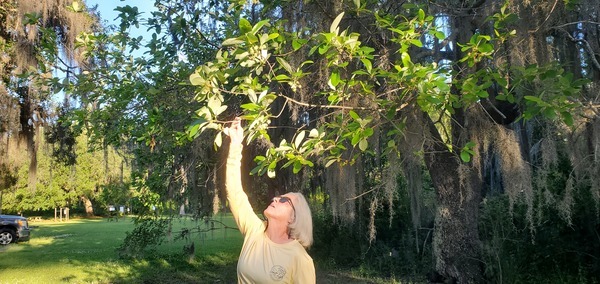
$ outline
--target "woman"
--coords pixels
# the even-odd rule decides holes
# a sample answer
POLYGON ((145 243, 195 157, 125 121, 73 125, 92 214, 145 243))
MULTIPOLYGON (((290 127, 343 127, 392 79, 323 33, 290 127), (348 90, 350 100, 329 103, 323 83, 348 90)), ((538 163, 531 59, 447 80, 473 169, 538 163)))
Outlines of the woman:
POLYGON ((288 193, 274 198, 270 205, 263 212, 267 222, 262 221, 254 212, 242 187, 240 170, 242 151, 243 131, 240 118, 236 118, 226 132, 230 137, 230 147, 227 161, 226 178, 226 188, 229 205, 237 225, 244 237, 244 241, 237 268, 238 283, 315 283, 316 279, 314 266, 312 258, 307 254, 306 250, 312 243, 312 221, 311 214, 308 204, 301 193, 288 193))

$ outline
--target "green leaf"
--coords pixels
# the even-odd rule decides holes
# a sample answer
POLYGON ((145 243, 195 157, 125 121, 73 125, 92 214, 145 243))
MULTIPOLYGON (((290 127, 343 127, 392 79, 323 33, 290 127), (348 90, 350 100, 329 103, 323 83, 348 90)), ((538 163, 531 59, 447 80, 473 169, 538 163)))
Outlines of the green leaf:
POLYGON ((353 138, 352 136, 351 144, 354 146, 358 144, 361 140, 361 137, 359 133, 358 132, 354 132, 356 133, 353 133, 353 138))
POLYGON ((462 161, 465 162, 470 162, 471 158, 471 156, 468 152, 464 151, 461 151, 460 156, 462 161))
POLYGON ((299 39, 294 39, 292 42, 292 46, 295 52, 296 51, 299 49, 308 42, 308 41, 304 39, 301 39, 297 38, 299 39))
POLYGON ((429 102, 435 104, 441 104, 442 102, 442 100, 437 97, 429 95, 430 96, 425 96, 425 99, 429 102))
POLYGON ((387 147, 390 148, 395 148, 396 144, 394 140, 389 140, 387 143, 387 147))
POLYGON ((545 102, 541 99, 539 97, 533 96, 524 96, 524 99, 530 101, 535 102, 539 104, 545 104, 545 102))
POLYGON ((268 24, 269 20, 263 20, 259 22, 252 28, 252 34, 256 34, 262 27, 268 24))
POLYGON ((424 21, 425 17, 425 13, 424 10, 420 9, 419 8, 418 14, 418 18, 420 21, 424 21))
POLYGON ((337 71, 333 71, 331 74, 329 81, 330 85, 334 87, 331 89, 335 89, 340 82, 340 76, 338 72, 337 71))
POLYGON ((248 43, 253 44, 257 43, 258 41, 258 37, 255 35, 251 33, 247 33, 249 34, 246 34, 246 38, 248 43))
POLYGON ((562 118, 563 116, 563 121, 569 126, 573 126, 574 123, 572 115, 570 112, 564 111, 565 112, 561 112, 562 118))
POLYGON ((325 164, 325 168, 327 168, 332 165, 332 164, 336 162, 336 161, 335 159, 331 159, 325 164))
POLYGON ((244 18, 240 18, 239 23, 238 25, 240 30, 241 34, 244 34, 252 30, 252 26, 250 22, 244 18))
POLYGON ((314 165, 314 163, 312 161, 308 160, 303 160, 302 164, 304 165, 308 165, 309 167, 313 167, 314 165))
POLYGON ((319 55, 320 53, 321 55, 326 53, 329 49, 329 45, 323 44, 325 45, 320 45, 318 48, 319 55))
POLYGON ((302 165, 300 161, 298 160, 297 159, 294 163, 293 169, 293 173, 296 174, 302 169, 302 165))
POLYGON ((190 76, 190 83, 193 85, 203 85, 205 81, 205 79, 197 73, 192 73, 190 76))
POLYGON ((305 131, 300 131, 302 132, 299 132, 294 142, 296 149, 300 148, 301 145, 306 133, 305 131))
POLYGON ((214 110, 216 110, 220 108, 222 104, 220 100, 215 96, 214 96, 210 98, 209 98, 207 103, 207 107, 214 112, 214 110))
POLYGON ((188 137, 190 138, 194 138, 196 137, 201 126, 207 122, 207 120, 201 117, 201 118, 196 119, 193 123, 188 126, 187 129, 188 137))
POLYGON ((423 45, 423 43, 418 39, 411 39, 409 42, 413 45, 418 47, 422 47, 423 45))
POLYGON ((403 52, 401 55, 401 59, 404 67, 409 67, 413 65, 411 59, 410 55, 406 52, 403 52))
POLYGON ((244 41, 238 38, 229 38, 225 40, 224 40, 222 44, 222 46, 238 45, 239 44, 244 43, 244 41))
POLYGON ((445 93, 450 91, 450 87, 448 83, 445 82, 445 79, 441 79, 433 82, 435 86, 439 89, 440 92, 445 93))
POLYGON ((276 58, 279 64, 289 73, 293 73, 292 67, 291 66, 286 60, 281 57, 278 57, 276 58))
POLYGON ((365 151, 367 150, 368 146, 368 142, 366 138, 365 138, 361 140, 360 139, 359 145, 359 149, 364 152, 365 151))
POLYGON ((481 44, 478 48, 480 52, 485 53, 489 53, 493 52, 494 49, 492 44, 484 43, 486 44, 481 44))
POLYGON ((434 34, 435 37, 439 40, 444 40, 445 38, 445 34, 443 32, 439 31, 435 31, 434 34))
POLYGON ((277 165, 277 161, 275 161, 277 160, 273 161, 269 164, 268 169, 275 169, 277 165))
POLYGON ((243 109, 253 111, 259 110, 260 108, 260 106, 258 104, 254 103, 245 103, 247 104, 242 104, 240 107, 243 109))
POLYGON ((314 128, 310 130, 309 136, 310 138, 314 138, 319 136, 319 131, 315 128, 314 128))
POLYGON ((291 78, 289 76, 282 74, 278 75, 274 78, 277 81, 281 81, 286 82, 291 80, 291 78))
POLYGON ((195 138, 198 133, 200 125, 201 124, 195 124, 188 126, 187 130, 188 136, 188 137, 192 139, 195 138))
POLYGON ((221 132, 217 133, 217 134, 215 138, 214 143, 217 148, 220 148, 222 144, 222 132, 221 132))
POLYGON ((546 107, 548 108, 544 108, 543 111, 544 116, 545 116, 550 119, 555 119, 557 116, 555 109, 551 107, 546 107))
MULTIPOLYGON (((282 167, 282 168, 286 168, 293 164, 296 161, 294 160, 289 160, 289 161, 285 163, 282 167)), ((296 156, 291 155, 291 157, 290 157, 287 155, 286 156, 288 159, 292 159, 296 156)))
POLYGON ((339 34, 339 24, 341 21, 344 15, 344 12, 342 12, 335 18, 330 27, 330 33, 337 35, 339 34))
POLYGON ((370 60, 363 58, 361 59, 360 59, 363 64, 365 67, 368 73, 371 73, 372 67, 372 62, 370 60))
POLYGON ((338 102, 336 101, 340 98, 339 97, 337 94, 333 93, 332 93, 327 97, 327 99, 329 103, 333 103, 338 102))

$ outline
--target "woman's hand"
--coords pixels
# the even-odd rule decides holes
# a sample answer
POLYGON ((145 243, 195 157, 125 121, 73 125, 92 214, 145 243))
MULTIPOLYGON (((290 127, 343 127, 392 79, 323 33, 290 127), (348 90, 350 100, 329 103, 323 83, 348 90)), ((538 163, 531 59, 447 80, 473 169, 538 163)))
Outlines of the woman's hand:
POLYGON ((233 145, 237 145, 242 144, 244 136, 243 129, 241 125, 241 119, 240 117, 236 117, 228 128, 225 129, 224 133, 230 137, 230 143, 233 145))

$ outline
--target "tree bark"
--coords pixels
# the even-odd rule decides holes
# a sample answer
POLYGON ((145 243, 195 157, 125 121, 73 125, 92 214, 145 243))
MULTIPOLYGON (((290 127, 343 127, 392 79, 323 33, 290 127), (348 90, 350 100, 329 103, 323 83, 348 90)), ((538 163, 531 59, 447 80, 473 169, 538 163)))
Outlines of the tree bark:
POLYGON ((93 217, 94 215, 93 205, 91 200, 85 196, 81 195, 83 196, 80 197, 84 204, 86 215, 88 217, 93 217))
POLYGON ((437 197, 437 207, 435 215, 435 225, 433 239, 433 249, 436 272, 452 282, 463 283, 483 283, 483 272, 481 260, 481 249, 478 231, 478 213, 481 196, 481 189, 483 185, 481 177, 468 165, 462 162, 458 156, 448 151, 447 146, 441 142, 441 138, 431 120, 427 119, 431 133, 435 136, 431 142, 425 145, 425 161, 435 188, 437 197))
MULTIPOLYGON (((431 135, 424 145, 425 151, 424 159, 436 191, 437 208, 435 214, 435 224, 433 238, 433 250, 436 273, 452 283, 483 283, 483 264, 481 260, 482 251, 478 231, 479 207, 483 185, 483 177, 481 171, 481 157, 474 157, 470 163, 463 162, 459 156, 460 149, 470 140, 477 140, 477 133, 482 130, 482 124, 477 120, 488 119, 477 107, 468 109, 456 109, 450 121, 448 137, 445 141, 434 123, 425 113, 423 117, 427 132, 431 135), (452 150, 448 149, 447 143, 452 143, 452 150)), ((460 7, 470 7, 467 12, 451 13, 449 24, 454 33, 455 47, 460 43, 469 42, 471 37, 483 27, 484 16, 480 7, 486 1, 479 1, 474 4, 468 1, 459 0, 456 4, 460 7)), ((463 77, 476 72, 482 63, 470 67, 465 63, 458 63, 454 65, 458 82, 463 77)), ((464 57, 460 48, 453 48, 455 60, 464 57)), ((457 96, 462 96, 459 86, 451 86, 451 92, 457 96)))

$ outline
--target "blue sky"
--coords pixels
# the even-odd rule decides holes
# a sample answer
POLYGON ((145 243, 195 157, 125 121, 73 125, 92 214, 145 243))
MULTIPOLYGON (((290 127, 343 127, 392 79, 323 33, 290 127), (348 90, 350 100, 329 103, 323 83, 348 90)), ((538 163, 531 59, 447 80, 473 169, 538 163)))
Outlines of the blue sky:
MULTIPOLYGON (((155 0, 83 0, 89 8, 98 4, 98 11, 100 12, 101 22, 105 25, 118 25, 119 21, 114 19, 118 16, 119 12, 113 10, 119 6, 136 6, 140 12, 142 12, 141 18, 149 18, 151 10, 155 10, 154 4, 155 0)), ((145 27, 141 26, 138 30, 134 27, 130 30, 131 36, 144 36, 147 32, 145 27)), ((53 101, 59 102, 63 100, 64 94, 62 91, 53 95, 53 101)), ((58 77, 65 77, 64 73, 57 68, 54 75, 58 77)), ((137 50, 132 53, 137 56, 141 56, 144 50, 137 50)))
MULTIPOLYGON (((142 25, 143 21, 151 16, 150 13, 156 10, 154 6, 155 0, 84 0, 89 9, 97 4, 101 19, 101 23, 105 26, 112 25, 118 26, 120 24, 120 20, 116 19, 120 12, 114 10, 120 6, 128 6, 137 7, 141 14, 139 18, 140 24, 139 28, 135 28, 135 26, 131 26, 129 32, 132 37, 137 37, 142 36, 144 40, 150 37, 149 33, 147 32, 147 28, 142 25)), ((140 49, 133 51, 132 55, 138 57, 142 57, 145 50, 144 46, 146 42, 142 40, 140 49)))
MULTIPOLYGON (((113 10, 119 6, 124 6, 128 5, 133 7, 134 6, 138 7, 138 11, 142 12, 141 18, 146 18, 150 16, 150 12, 155 9, 154 4, 154 0, 88 0, 84 0, 88 7, 92 7, 98 4, 98 11, 100 12, 101 20, 104 24, 114 25, 118 25, 119 21, 114 19, 118 16, 119 12, 113 10)), ((142 35, 146 32, 144 27, 143 29, 140 25, 141 29, 135 29, 130 31, 133 36, 137 36, 142 35)))

